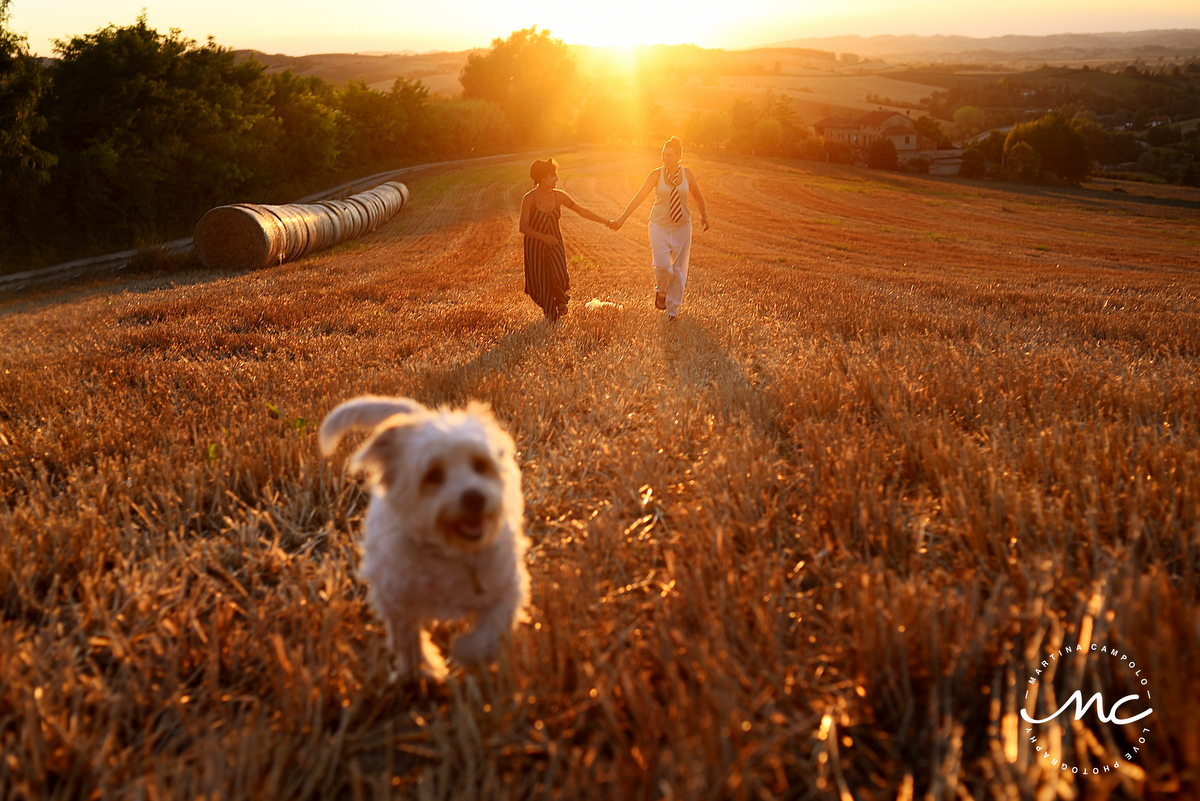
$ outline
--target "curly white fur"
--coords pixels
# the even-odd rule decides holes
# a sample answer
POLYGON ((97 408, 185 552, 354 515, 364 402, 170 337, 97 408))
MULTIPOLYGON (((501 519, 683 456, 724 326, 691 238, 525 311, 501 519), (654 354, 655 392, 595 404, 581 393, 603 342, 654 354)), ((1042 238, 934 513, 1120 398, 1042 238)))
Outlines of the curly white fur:
POLYGON ((374 430, 350 461, 351 467, 365 472, 373 493, 366 518, 360 574, 369 584, 369 601, 385 623, 390 647, 398 660, 398 674, 409 676, 420 671, 439 680, 447 672, 441 655, 429 639, 426 627, 434 620, 468 619, 471 627, 451 643, 451 657, 464 664, 484 661, 496 656, 501 639, 523 614, 529 598, 529 579, 524 558, 523 501, 513 439, 500 428, 487 406, 473 402, 464 409, 429 409, 412 399, 363 396, 338 405, 325 419, 318 434, 322 451, 330 454, 346 432, 357 427, 374 430))

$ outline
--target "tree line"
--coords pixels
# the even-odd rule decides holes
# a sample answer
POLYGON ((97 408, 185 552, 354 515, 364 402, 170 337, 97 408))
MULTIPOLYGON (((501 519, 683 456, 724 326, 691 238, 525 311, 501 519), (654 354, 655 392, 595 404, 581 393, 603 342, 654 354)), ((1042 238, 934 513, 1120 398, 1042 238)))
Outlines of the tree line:
POLYGON ((1200 62, 1151 68, 1136 63, 1108 70, 1083 67, 1078 69, 1045 67, 1022 76, 1006 76, 992 81, 964 77, 944 91, 934 93, 921 104, 936 119, 954 122, 966 135, 1001 127, 1015 126, 1009 134, 994 134, 964 153, 963 173, 973 178, 988 175, 1034 179, 1050 176, 1076 184, 1099 165, 1123 166, 1139 177, 1200 186, 1200 141, 1194 129, 1186 135, 1175 121, 1200 117, 1200 62))
MULTIPOLYGON (((56 42, 55 59, 36 59, 9 26, 9 0, 0 0, 0 273, 184 237, 208 208, 227 202, 283 203, 351 178, 413 163, 483 155, 571 141, 644 143, 679 133, 650 88, 642 95, 620 96, 588 84, 564 42, 533 26, 494 40, 489 49, 470 55, 460 75, 463 93, 455 99, 432 96, 421 82, 398 78, 388 92, 373 91, 361 80, 342 87, 289 71, 270 75, 258 61, 242 59, 210 38, 201 45, 173 29, 164 35, 148 26, 144 13, 131 26, 112 26, 56 42)), ((1148 145, 1163 164, 1191 163, 1197 141, 1166 125, 1138 132, 1112 131, 1094 111, 1101 93, 1087 85, 1078 91, 1058 88, 1036 100, 1065 100, 1059 110, 989 138, 964 153, 964 173, 1036 179, 1051 175, 1072 184, 1085 178, 1094 160, 1145 161, 1148 145)), ((680 126, 689 147, 725 149, 751 155, 847 163, 864 156, 869 166, 896 170, 896 153, 885 140, 865 155, 814 135, 801 121, 789 96, 768 92, 756 99, 738 98, 728 110, 695 111, 680 126)), ((1025 82, 1004 78, 993 83, 936 93, 913 127, 942 147, 952 146, 938 118, 939 113, 965 130, 1003 120, 1001 106, 1029 99, 1025 82)), ((1152 100, 1159 88, 1194 96, 1197 68, 1158 74, 1126 71, 1115 77, 1152 100)))
POLYGON ((0 271, 7 272, 186 236, 204 211, 223 202, 287 202, 349 178, 417 162, 502 152, 520 138, 498 106, 473 98, 450 100, 433 97, 421 83, 398 78, 388 92, 373 91, 360 81, 339 88, 319 78, 267 73, 262 63, 239 60, 233 51, 208 40, 202 45, 174 30, 164 34, 149 27, 144 14, 131 26, 108 28, 56 42, 56 59, 43 60, 31 56, 26 40, 9 29, 9 0, 0 0, 0 271))

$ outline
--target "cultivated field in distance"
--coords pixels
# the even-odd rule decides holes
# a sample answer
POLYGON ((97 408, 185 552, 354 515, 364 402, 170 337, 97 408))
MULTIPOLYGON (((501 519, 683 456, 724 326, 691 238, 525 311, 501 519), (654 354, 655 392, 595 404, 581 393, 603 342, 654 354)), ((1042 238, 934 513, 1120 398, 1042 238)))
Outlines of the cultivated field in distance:
MULTIPOLYGON (((244 274, 190 271, 80 287, 0 305, 0 796, 22 798, 839 798, 1193 797, 1200 792, 1200 422, 1197 393, 1200 346, 1200 195, 1173 187, 1161 196, 962 182, 822 165, 687 154, 708 198, 713 230, 696 234, 688 292, 678 324, 654 311, 643 210, 618 233, 563 212, 574 299, 569 317, 550 326, 524 295, 517 217, 527 160, 406 175, 412 206, 368 238, 296 263, 244 274), (363 392, 410 395, 430 404, 488 400, 519 446, 532 548, 533 611, 495 670, 454 673, 444 689, 392 686, 382 631, 355 576, 355 543, 366 501, 359 483, 317 449, 315 426, 337 402, 363 392), (1019 720, 1026 678, 1048 651, 1086 639, 1133 655, 1154 693, 1148 731, 1091 729, 1062 715, 1036 747, 1019 720), (1088 778, 1051 766, 1108 764, 1144 736, 1138 759, 1088 778), (623 309, 584 310, 592 297, 618 302, 623 309)), ((654 151, 587 150, 559 153, 561 186, 591 210, 615 216, 656 162, 654 151)), ((1108 701, 1141 688, 1094 660, 1084 688, 1106 687, 1108 701)))
MULTIPOLYGON (((833 113, 854 114, 881 107, 867 100, 868 94, 914 105, 935 90, 928 85, 878 76, 894 67, 879 61, 863 64, 838 61, 835 53, 797 48, 769 48, 740 51, 711 50, 690 46, 656 45, 630 48, 571 46, 582 74, 589 79, 588 93, 639 97, 646 94, 661 102, 668 111, 686 113, 695 110, 727 110, 737 98, 760 99, 768 90, 789 95, 799 115, 810 124, 833 113)), ((339 86, 360 78, 376 91, 389 92, 397 76, 422 82, 434 95, 457 96, 463 89, 458 77, 470 54, 486 51, 465 51, 418 54, 318 54, 298 57, 239 50, 242 56, 253 54, 272 74, 288 69, 300 76, 316 76, 339 86)))

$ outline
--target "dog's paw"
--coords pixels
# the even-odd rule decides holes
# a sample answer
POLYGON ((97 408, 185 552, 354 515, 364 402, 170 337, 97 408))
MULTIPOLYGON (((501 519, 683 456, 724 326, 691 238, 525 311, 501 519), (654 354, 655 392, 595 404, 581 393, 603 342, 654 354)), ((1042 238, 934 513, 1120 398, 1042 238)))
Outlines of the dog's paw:
POLYGON ((439 659, 436 665, 424 662, 412 667, 398 667, 389 673, 388 683, 392 685, 427 684, 442 684, 450 673, 443 660, 439 659))

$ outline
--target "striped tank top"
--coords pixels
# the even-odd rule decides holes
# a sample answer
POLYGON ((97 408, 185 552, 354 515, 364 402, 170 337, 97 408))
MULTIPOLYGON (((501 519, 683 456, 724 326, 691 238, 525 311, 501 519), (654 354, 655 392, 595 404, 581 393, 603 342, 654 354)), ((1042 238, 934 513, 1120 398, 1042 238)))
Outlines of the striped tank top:
POLYGON ((682 214, 682 218, 678 221, 672 219, 670 206, 672 185, 667 176, 667 170, 664 165, 659 171, 659 179, 656 185, 654 202, 650 212, 649 221, 667 230, 673 230, 691 222, 690 212, 688 205, 688 183, 686 169, 679 165, 680 183, 676 189, 682 214))

